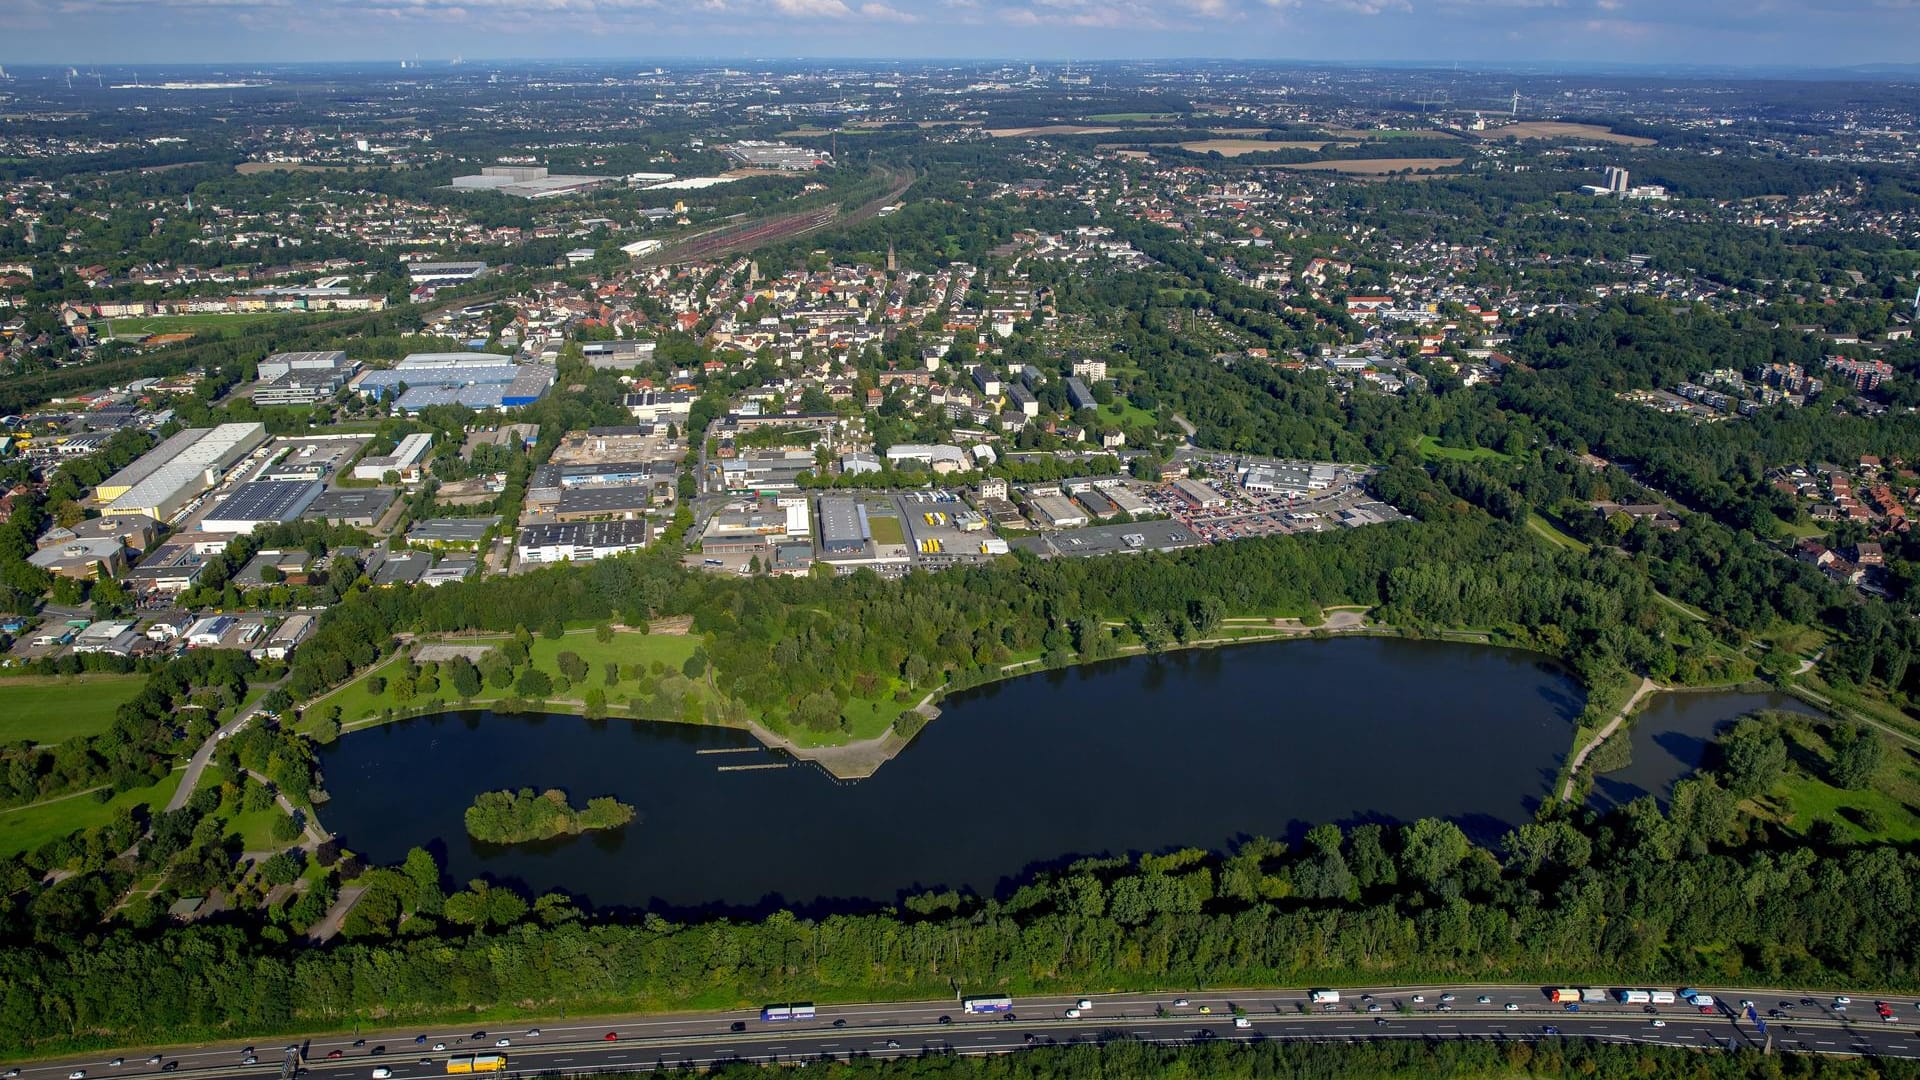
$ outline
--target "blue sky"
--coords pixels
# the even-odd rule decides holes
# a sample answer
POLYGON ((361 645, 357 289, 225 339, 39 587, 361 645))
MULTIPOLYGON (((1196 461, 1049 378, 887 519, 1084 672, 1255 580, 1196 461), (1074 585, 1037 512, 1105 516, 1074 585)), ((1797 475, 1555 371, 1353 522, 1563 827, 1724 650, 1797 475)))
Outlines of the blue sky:
POLYGON ((1920 0, 0 0, 0 63, 71 62, 148 64, 227 61, 359 60, 523 57, 1001 57, 1031 59, 1187 57, 1524 63, 1532 61, 1832 65, 1920 60, 1920 0))

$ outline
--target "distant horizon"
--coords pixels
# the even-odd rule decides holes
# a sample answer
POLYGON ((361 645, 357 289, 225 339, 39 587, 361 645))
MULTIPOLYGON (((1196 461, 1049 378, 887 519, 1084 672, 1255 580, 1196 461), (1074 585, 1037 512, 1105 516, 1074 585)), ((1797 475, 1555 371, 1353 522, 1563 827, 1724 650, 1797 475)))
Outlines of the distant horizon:
POLYGON ((1134 60, 1366 64, 1566 65, 1798 70, 1912 65, 1912 43, 1920 38, 1920 0, 1813 0, 1790 9, 1748 0, 686 0, 84 0, 3 0, 9 18, 0 64, 99 65, 327 63, 396 63, 422 53, 481 62, 675 60, 789 57, 796 61, 1083 62, 1134 60))
POLYGON ((1715 63, 1697 61, 1575 60, 1508 60, 1428 58, 1165 56, 925 56, 880 54, 808 55, 610 55, 500 56, 475 55, 204 59, 200 60, 103 60, 96 58, 15 61, 0 57, 0 66, 12 77, 46 74, 56 78, 70 69, 87 74, 110 71, 328 67, 432 71, 479 67, 593 66, 623 64, 684 67, 695 66, 877 64, 948 66, 1029 64, 1047 66, 1210 65, 1287 68, 1337 67, 1429 70, 1511 75, 1602 75, 1623 73, 1684 76, 1780 72, 1849 74, 1876 73, 1920 75, 1920 61, 1859 61, 1848 63, 1787 62, 1715 63))

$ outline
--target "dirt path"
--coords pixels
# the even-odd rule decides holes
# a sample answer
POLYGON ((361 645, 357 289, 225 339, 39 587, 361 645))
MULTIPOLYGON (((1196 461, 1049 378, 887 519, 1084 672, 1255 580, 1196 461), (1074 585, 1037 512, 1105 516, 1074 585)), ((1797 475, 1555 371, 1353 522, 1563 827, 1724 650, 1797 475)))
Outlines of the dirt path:
POLYGON ((1584 746, 1576 753, 1569 766, 1568 773, 1561 795, 1563 802, 1572 799, 1575 780, 1580 769, 1592 752, 1609 737, 1617 731, 1640 701, 1651 693, 1661 688, 1649 678, 1643 677, 1640 684, 1612 719, 1584 746))

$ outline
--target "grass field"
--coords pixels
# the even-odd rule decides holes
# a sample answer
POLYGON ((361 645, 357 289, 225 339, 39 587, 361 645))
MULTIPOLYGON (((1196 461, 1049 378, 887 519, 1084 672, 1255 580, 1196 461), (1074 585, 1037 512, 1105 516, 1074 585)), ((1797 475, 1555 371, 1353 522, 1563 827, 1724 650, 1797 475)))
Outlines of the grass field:
POLYGON ((121 808, 141 804, 157 809, 164 806, 180 782, 183 771, 176 770, 158 784, 116 795, 106 803, 98 802, 90 795, 36 804, 0 813, 0 859, 32 850, 49 841, 63 837, 75 831, 107 824, 121 808))
POLYGON ((868 521, 876 545, 900 545, 906 542, 902 523, 898 518, 890 515, 870 515, 868 521))
POLYGON ((1153 429, 1158 425, 1158 419, 1154 414, 1141 409, 1123 398, 1116 397, 1114 401, 1099 408, 1098 414, 1102 419, 1114 421, 1124 428, 1142 428, 1153 429))
POLYGON ((1281 167, 1291 169, 1337 172, 1352 175, 1382 176, 1404 170, 1410 170, 1416 172, 1456 167, 1464 162, 1465 158, 1394 158, 1337 160, 1286 165, 1281 167))
POLYGON ((1084 119, 1092 123, 1147 122, 1169 122, 1179 119, 1178 114, 1163 113, 1128 112, 1130 113, 1114 113, 1090 115, 1084 119))
POLYGON ((1445 460, 1462 461, 1494 460, 1504 462, 1510 460, 1508 455, 1494 449, 1483 447, 1462 448, 1443 445, 1432 435, 1421 435, 1415 440, 1414 448, 1422 457, 1445 460))
POLYGON ((1480 134, 1485 138, 1498 139, 1510 137, 1526 140, 1584 139, 1630 146, 1647 146, 1656 144, 1656 139, 1618 134, 1603 126, 1589 124, 1546 121, 1527 121, 1494 127, 1480 134))
POLYGON ((159 334, 187 332, 208 335, 217 331, 244 330, 263 323, 285 319, 297 319, 306 313, 290 312, 248 312, 230 314, 208 313, 171 316, 155 316, 140 318, 123 318, 103 321, 100 327, 104 333, 106 321, 111 323, 112 332, 116 335, 131 333, 159 334))
POLYGON ((1249 154, 1289 150, 1304 150, 1317 151, 1329 144, 1325 141, 1268 141, 1253 139, 1209 139, 1178 143, 1180 148, 1199 153, 1215 152, 1230 158, 1249 154))
MULTIPOLYGON (((590 666, 586 682, 554 697, 581 701, 587 688, 597 687, 604 690, 613 704, 637 692, 637 682, 623 678, 610 687, 604 681, 605 664, 612 662, 623 666, 637 664, 650 668, 657 660, 666 670, 677 674, 702 641, 690 635, 617 633, 610 642, 598 642, 592 627, 573 628, 559 640, 535 636, 529 652, 534 667, 559 680, 558 655, 571 650, 590 666)), ((417 698, 403 705, 394 696, 392 685, 395 676, 404 671, 405 655, 391 659, 304 708, 302 727, 310 727, 338 705, 344 725, 378 716, 386 709, 417 711, 460 707, 461 703, 452 688, 444 684, 433 698, 417 698), (388 680, 380 695, 371 694, 368 678, 377 675, 388 680)), ((470 702, 480 706, 507 697, 513 692, 486 686, 470 702)), ((493 646, 508 639, 504 637, 454 639, 451 644, 493 646)), ((695 692, 704 699, 704 686, 695 692)))
POLYGON ((109 727, 119 706, 132 699, 147 681, 143 675, 24 676, 0 681, 0 742, 23 740, 39 743, 53 743, 103 732, 109 727))
POLYGON ((1588 545, 1564 533, 1540 516, 1530 514, 1527 521, 1528 528, 1545 539, 1559 546, 1584 554, 1590 549, 1588 545))
POLYGON ((1124 129, 1107 126, 1093 126, 1066 124, 1056 124, 1043 126, 988 129, 987 134, 994 137, 1016 137, 1062 135, 1110 134, 1124 129))
POLYGON ((1795 833, 1804 835, 1818 820, 1832 821, 1855 838, 1904 843, 1920 839, 1920 753, 1906 744, 1874 734, 1885 741, 1886 753, 1870 787, 1856 791, 1834 787, 1823 779, 1833 753, 1822 728, 1814 722, 1796 719, 1783 725, 1792 763, 1787 775, 1760 803, 1762 812, 1795 833), (1875 821, 1876 828, 1870 831, 1860 822, 1875 821))

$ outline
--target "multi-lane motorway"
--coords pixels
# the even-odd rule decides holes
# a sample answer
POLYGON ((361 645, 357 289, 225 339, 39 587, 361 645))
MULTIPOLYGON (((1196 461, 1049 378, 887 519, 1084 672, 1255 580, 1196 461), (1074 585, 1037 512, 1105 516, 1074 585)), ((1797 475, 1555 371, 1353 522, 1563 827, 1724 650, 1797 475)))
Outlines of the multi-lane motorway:
POLYGON ((955 1001, 821 1006, 813 1019, 784 1023, 761 1022, 758 1011, 653 1015, 501 1025, 459 1030, 434 1028, 170 1048, 140 1048, 20 1065, 19 1080, 64 1080, 82 1072, 85 1080, 185 1078, 265 1080, 281 1073, 289 1044, 300 1047, 300 1068, 316 1080, 368 1080, 378 1068, 401 1080, 446 1076, 448 1058, 467 1053, 505 1054, 510 1075, 610 1073, 740 1060, 762 1062, 918 1055, 929 1051, 976 1055, 1120 1037, 1169 1043, 1195 1040, 1445 1038, 1532 1040, 1576 1037, 1709 1050, 1769 1047, 1775 1051, 1920 1058, 1914 999, 1891 998, 1898 1020, 1881 1021, 1871 993, 1854 993, 1852 1005, 1836 1010, 1834 996, 1773 989, 1705 988, 1726 1006, 1707 1016, 1687 1005, 1583 1004, 1577 1013, 1551 1003, 1537 985, 1349 988, 1331 1009, 1309 1004, 1305 989, 1092 996, 1092 1007, 1069 1019, 1075 998, 1017 998, 1011 1015, 968 1016, 955 1001), (1764 1032, 1737 1006, 1750 999, 1761 1017, 1776 1009, 1764 1032), (1236 1027, 1236 1009, 1251 1026, 1236 1027))

